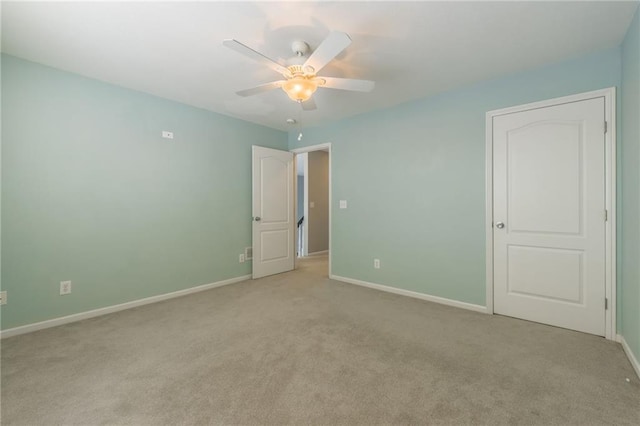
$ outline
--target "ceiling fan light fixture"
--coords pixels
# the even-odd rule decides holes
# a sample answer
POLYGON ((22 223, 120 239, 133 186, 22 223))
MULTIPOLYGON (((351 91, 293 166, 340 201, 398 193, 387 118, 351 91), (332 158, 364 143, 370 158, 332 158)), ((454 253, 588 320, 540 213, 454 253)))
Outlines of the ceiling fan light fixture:
POLYGON ((272 89, 281 88, 291 100, 301 104, 303 111, 315 110, 316 106, 312 97, 318 87, 351 91, 370 92, 374 87, 374 81, 329 77, 325 78, 317 77, 317 73, 333 60, 347 47, 351 44, 351 38, 344 32, 333 31, 321 42, 313 52, 309 55, 311 49, 307 43, 301 40, 296 40, 291 44, 295 56, 287 60, 285 65, 266 56, 234 39, 224 39, 223 45, 267 66, 282 75, 285 80, 275 81, 257 86, 253 88, 235 92, 240 96, 249 96, 258 94, 272 89))
POLYGON ((314 80, 301 76, 295 76, 282 84, 282 88, 289 97, 291 99, 297 102, 303 102, 309 100, 319 85, 314 80))

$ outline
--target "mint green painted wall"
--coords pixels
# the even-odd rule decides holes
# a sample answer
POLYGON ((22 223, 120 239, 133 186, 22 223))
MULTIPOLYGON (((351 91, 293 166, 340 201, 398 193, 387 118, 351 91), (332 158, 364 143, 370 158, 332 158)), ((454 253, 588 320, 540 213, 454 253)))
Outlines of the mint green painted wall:
POLYGON ((635 354, 636 359, 640 359, 640 203, 640 45, 640 11, 638 11, 626 36, 622 48, 622 141, 621 145, 622 167, 622 186, 621 190, 622 214, 620 238, 622 246, 621 254, 622 266, 620 270, 622 313, 620 332, 629 346, 635 354))
POLYGON ((249 274, 251 263, 238 264, 238 256, 251 242, 251 144, 287 149, 285 133, 32 63, 9 56, 2 56, 2 288, 8 291, 9 303, 2 307, 2 327, 8 328, 249 274), (73 280, 73 294, 59 297, 59 281, 73 280), (175 140, 161 139, 161 130, 174 131, 175 140))
POLYGON ((298 142, 295 134, 289 133, 289 148, 332 142, 332 255, 333 274, 485 306, 485 113, 490 110, 620 85, 620 50, 616 48, 538 69, 485 82, 383 110, 358 116, 327 126, 305 129, 303 140, 298 142), (338 209, 340 199, 348 199, 348 210, 338 209), (373 258, 381 258, 381 270, 373 269, 373 258))

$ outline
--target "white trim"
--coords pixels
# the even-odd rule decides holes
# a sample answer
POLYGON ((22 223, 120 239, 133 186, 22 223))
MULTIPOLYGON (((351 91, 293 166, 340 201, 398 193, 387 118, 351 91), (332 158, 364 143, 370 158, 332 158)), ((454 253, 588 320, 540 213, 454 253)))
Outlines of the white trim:
POLYGON ((486 147, 485 151, 486 157, 485 176, 486 198, 485 206, 486 212, 485 216, 486 250, 486 306, 488 314, 494 314, 493 285, 494 278, 493 267, 493 256, 494 252, 493 247, 493 124, 493 116, 488 112, 486 115, 486 147))
POLYGON ((523 111, 548 107, 550 106, 582 101, 599 97, 603 97, 607 98, 610 94, 615 94, 615 87, 610 87, 602 89, 571 95, 555 98, 540 101, 494 110, 488 111, 487 115, 497 116, 509 114, 523 111))
POLYGON ((328 240, 329 238, 328 274, 330 278, 332 274, 332 258, 331 254, 332 250, 332 183, 332 142, 325 143, 292 149, 291 148, 290 152, 297 154, 323 150, 328 152, 329 156, 329 183, 328 181, 329 189, 329 233, 328 240))
POLYGON ((302 153, 316 151, 326 150, 331 151, 331 146, 333 145, 329 142, 325 143, 307 146, 293 149, 290 150, 290 152, 298 154, 298 153, 302 153))
POLYGON ((307 257, 317 256, 321 255, 326 254, 330 251, 328 250, 323 250, 321 251, 313 252, 308 254, 307 257))
POLYGON ((36 331, 61 325, 79 321, 116 312, 175 298, 227 285, 236 283, 250 279, 252 275, 241 276, 185 289, 150 297, 92 310, 25 325, 0 331, 0 339, 6 338, 36 331))
POLYGON ((621 345, 631 364, 640 379, 640 363, 628 345, 626 341, 622 335, 616 335, 616 339, 621 345))
POLYGON ((381 291, 419 299, 445 305, 474 311, 482 313, 487 313, 487 308, 484 306, 468 303, 446 298, 426 294, 373 283, 350 278, 333 275, 330 275, 330 279, 373 289, 381 291))
POLYGON ((608 220, 605 224, 606 228, 605 245, 606 258, 605 295, 609 301, 609 308, 605 313, 605 337, 613 341, 616 337, 616 310, 617 306, 616 283, 616 129, 616 87, 609 88, 532 103, 486 112, 486 217, 485 221, 486 243, 486 301, 488 313, 494 314, 493 299, 493 282, 494 278, 493 263, 493 141, 493 118, 498 116, 512 113, 601 97, 605 98, 605 119, 609 125, 605 137, 605 160, 606 164, 605 177, 605 189, 606 193, 605 208, 609 211, 608 220))
MULTIPOLYGON (((294 165, 295 163, 294 172, 294 210, 295 214, 296 224, 294 231, 295 238, 294 239, 295 252, 294 263, 294 271, 297 266, 297 259, 304 256, 304 239, 301 240, 302 244, 298 252, 298 244, 301 239, 299 232, 300 227, 296 225, 299 217, 301 213, 304 216, 304 205, 302 212, 298 210, 298 193, 299 189, 298 180, 299 177, 303 177, 303 184, 305 176, 304 177, 305 170, 302 176, 298 176, 298 154, 294 154, 294 165)), ((304 200, 304 194, 303 196, 303 202, 304 200)))
POLYGON ((604 91, 605 103, 605 115, 608 126, 606 136, 605 160, 606 174, 605 191, 607 191, 605 203, 608 211, 608 220, 606 224, 606 270, 605 290, 609 303, 607 323, 605 330, 607 339, 614 339, 617 334, 617 272, 616 268, 617 256, 617 220, 616 199, 617 183, 616 179, 617 171, 616 167, 617 159, 617 153, 616 149, 617 141, 616 94, 616 88, 613 87, 604 91))
MULTIPOLYGON (((308 153, 304 153, 303 158, 303 167, 304 171, 303 178, 303 215, 306 221, 303 228, 303 238, 302 257, 308 255, 309 227, 310 220, 309 217, 309 158, 308 153)), ((297 198, 295 203, 297 206, 297 198)), ((298 194, 296 192, 296 199, 298 194)))

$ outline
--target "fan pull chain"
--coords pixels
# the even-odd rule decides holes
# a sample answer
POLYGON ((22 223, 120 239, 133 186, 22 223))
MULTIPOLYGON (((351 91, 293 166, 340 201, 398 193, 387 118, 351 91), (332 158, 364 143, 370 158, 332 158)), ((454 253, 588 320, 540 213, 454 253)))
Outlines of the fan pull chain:
POLYGON ((303 111, 302 105, 302 101, 298 101, 300 107, 299 112, 299 117, 298 121, 299 133, 297 140, 300 141, 302 140, 303 136, 301 122, 302 111, 303 111))

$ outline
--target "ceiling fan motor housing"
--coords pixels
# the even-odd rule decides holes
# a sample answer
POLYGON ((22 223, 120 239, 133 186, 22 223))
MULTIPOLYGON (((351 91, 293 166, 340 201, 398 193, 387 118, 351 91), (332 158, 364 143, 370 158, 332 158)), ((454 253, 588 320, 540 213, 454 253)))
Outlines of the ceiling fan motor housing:
POLYGON ((295 65, 303 65, 306 61, 310 49, 309 45, 305 42, 301 40, 297 40, 292 42, 291 48, 294 54, 295 55, 286 60, 286 63, 289 67, 295 65))
POLYGON ((306 55, 310 50, 310 46, 305 42, 301 40, 296 40, 294 41, 293 41, 291 46, 293 53, 297 56, 306 56, 306 55))

